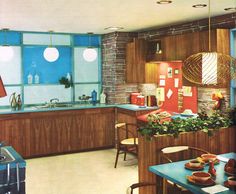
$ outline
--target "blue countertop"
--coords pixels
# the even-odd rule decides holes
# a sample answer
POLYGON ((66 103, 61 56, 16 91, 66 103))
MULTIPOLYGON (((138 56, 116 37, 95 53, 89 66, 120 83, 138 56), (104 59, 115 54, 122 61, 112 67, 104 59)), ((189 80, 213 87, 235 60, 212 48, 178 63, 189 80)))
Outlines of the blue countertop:
POLYGON ((43 106, 34 106, 22 108, 22 110, 17 111, 13 111, 9 108, 10 109, 0 109, 0 114, 15 114, 19 113, 38 112, 48 112, 52 111, 69 110, 77 110, 84 109, 101 108, 105 108, 116 107, 126 109, 133 111, 150 110, 154 110, 158 108, 156 107, 140 107, 136 105, 130 104, 122 104, 118 105, 112 104, 101 104, 97 103, 96 105, 88 104, 72 104, 71 106, 65 107, 46 108, 43 106))
POLYGON ((43 106, 34 106, 22 108, 21 110, 12 111, 11 109, 0 109, 0 114, 14 114, 19 113, 36 112, 48 112, 52 111, 69 110, 75 110, 84 109, 99 108, 103 108, 116 107, 115 105, 101 104, 91 105, 93 104, 73 104, 73 105, 66 107, 60 107, 50 108, 46 108, 43 106))
POLYGON ((16 164, 18 163, 20 168, 24 168, 26 167, 26 163, 24 159, 10 146, 6 146, 3 148, 7 149, 14 158, 16 160, 7 163, 7 162, 3 162, 1 163, 0 161, 0 170, 5 170, 7 168, 7 164, 9 163, 10 164, 10 168, 16 168, 16 164))
POLYGON ((123 104, 121 105, 117 105, 116 107, 125 109, 134 111, 149 110, 155 110, 159 108, 156 106, 154 107, 140 106, 132 104, 123 104))

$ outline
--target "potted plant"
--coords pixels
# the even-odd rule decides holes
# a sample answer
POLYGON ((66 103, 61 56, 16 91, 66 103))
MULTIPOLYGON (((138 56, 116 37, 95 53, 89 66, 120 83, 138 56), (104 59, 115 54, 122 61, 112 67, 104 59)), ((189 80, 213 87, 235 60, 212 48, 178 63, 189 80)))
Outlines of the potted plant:
POLYGON ((182 119, 178 118, 171 121, 161 122, 161 120, 157 114, 152 114, 148 115, 148 123, 145 125, 140 127, 138 131, 142 135, 147 137, 147 139, 151 139, 153 136, 158 135, 171 135, 175 137, 179 137, 177 136, 182 132, 194 132, 202 130, 204 132, 209 134, 207 135, 213 135, 214 131, 218 130, 220 128, 225 127, 229 127, 232 123, 231 119, 228 113, 223 113, 219 111, 215 111, 212 115, 208 115, 204 112, 198 114, 199 116, 195 118, 182 119))

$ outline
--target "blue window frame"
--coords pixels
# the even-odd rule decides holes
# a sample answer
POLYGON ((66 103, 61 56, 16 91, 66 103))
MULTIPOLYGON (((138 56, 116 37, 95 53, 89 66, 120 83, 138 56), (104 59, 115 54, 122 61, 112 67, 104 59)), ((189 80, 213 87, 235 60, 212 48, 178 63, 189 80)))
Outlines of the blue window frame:
MULTIPOLYGON (((79 102, 78 97, 83 94, 87 95, 91 95, 92 90, 96 90, 99 94, 101 90, 101 35, 94 35, 90 36, 86 34, 53 33, 52 32, 53 39, 57 49, 59 50, 59 57, 56 61, 51 63, 45 60, 43 56, 44 49, 50 44, 47 43, 49 33, 41 32, 24 32, 8 31, 6 32, 0 31, 0 44, 7 44, 19 48, 18 56, 20 56, 12 67, 12 71, 17 71, 20 76, 18 83, 9 82, 4 85, 7 91, 7 97, 5 97, 0 99, 0 108, 8 108, 10 95, 14 92, 22 95, 22 101, 24 106, 40 104, 50 100, 49 98, 56 97, 60 98, 60 102, 79 102), (94 62, 90 63, 79 59, 75 52, 76 48, 82 51, 89 46, 93 46, 98 52, 98 59, 94 62), (74 87, 66 88, 58 82, 61 77, 66 77, 67 73, 70 73, 74 87), (92 76, 97 78, 96 80, 90 79, 86 79, 82 82, 77 82, 73 79, 80 74, 81 77, 80 67, 84 74, 83 77, 88 77, 92 76), (28 76, 30 73, 33 77, 38 74, 40 80, 39 83, 35 84, 33 79, 33 84, 28 84, 28 76), (41 34, 42 36, 42 41, 39 41, 41 34), (96 63, 95 68, 91 68, 95 65, 91 63, 96 63), (91 67, 86 68, 86 65, 91 65, 91 67), (16 67, 20 65, 20 68, 13 68, 16 67), (37 39, 33 38, 31 37, 36 37, 37 39), (34 39, 36 42, 34 45, 34 39), (26 41, 28 37, 28 41, 26 41)), ((3 78, 9 75, 10 70, 0 72, 0 74, 3 78)))
MULTIPOLYGON (((236 28, 234 29, 232 29, 230 35, 230 41, 231 47, 230 45, 231 51, 231 56, 235 58, 236 58, 236 28)), ((230 103, 231 107, 232 107, 236 106, 236 80, 231 80, 230 95, 230 103)))

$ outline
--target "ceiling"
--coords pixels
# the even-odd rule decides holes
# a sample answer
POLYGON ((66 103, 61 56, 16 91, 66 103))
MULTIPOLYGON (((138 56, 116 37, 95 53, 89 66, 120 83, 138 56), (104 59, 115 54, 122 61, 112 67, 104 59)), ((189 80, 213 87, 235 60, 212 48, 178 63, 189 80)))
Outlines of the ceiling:
MULTIPOLYGON (((0 28, 9 28, 10 30, 31 31, 47 31, 52 30, 55 32, 61 32, 82 33, 93 32, 99 34, 103 34, 111 32, 113 30, 103 30, 108 27, 113 26, 123 27, 122 31, 137 31, 161 27, 177 23, 181 23, 200 19, 208 17, 208 8, 193 8, 192 5, 201 3, 202 4, 208 4, 208 0, 173 0, 172 4, 160 5, 155 2, 158 0, 0 0, 0 28)), ((211 0, 211 16, 228 14, 229 12, 224 11, 224 8, 236 6, 236 0, 211 0)))

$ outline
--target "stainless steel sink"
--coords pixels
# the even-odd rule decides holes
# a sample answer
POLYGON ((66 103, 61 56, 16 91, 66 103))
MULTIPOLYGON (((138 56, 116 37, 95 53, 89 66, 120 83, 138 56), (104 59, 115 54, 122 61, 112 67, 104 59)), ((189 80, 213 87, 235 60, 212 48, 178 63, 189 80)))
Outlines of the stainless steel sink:
POLYGON ((62 103, 56 103, 54 107, 72 107, 72 104, 68 104, 64 103, 66 104, 62 103))
POLYGON ((0 164, 7 163, 11 162, 15 160, 14 156, 4 147, 1 147, 0 160, 0 164))
POLYGON ((71 107, 74 105, 67 103, 57 103, 53 104, 49 104, 36 106, 37 109, 45 109, 58 108, 62 108, 71 107))

